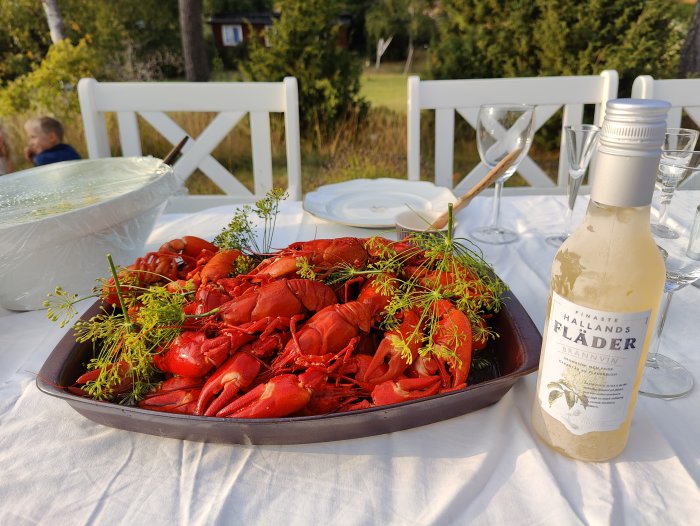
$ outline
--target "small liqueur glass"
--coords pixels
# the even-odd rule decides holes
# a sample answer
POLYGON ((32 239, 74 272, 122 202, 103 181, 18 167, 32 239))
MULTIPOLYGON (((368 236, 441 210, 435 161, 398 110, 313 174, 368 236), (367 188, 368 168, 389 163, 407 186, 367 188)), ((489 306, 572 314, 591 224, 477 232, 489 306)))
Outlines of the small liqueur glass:
POLYGON ((547 237, 545 242, 557 247, 567 239, 571 232, 573 212, 580 186, 596 147, 600 131, 598 126, 586 124, 579 124, 564 127, 567 156, 569 165, 567 190, 568 198, 568 206, 564 231, 560 234, 547 237))
POLYGON ((653 234, 658 237, 673 237, 677 233, 668 223, 670 206, 676 189, 683 180, 690 175, 688 171, 683 169, 690 161, 699 135, 699 131, 683 128, 668 128, 665 135, 663 150, 665 159, 674 160, 674 163, 660 163, 657 175, 657 188, 660 192, 660 212, 658 220, 651 223, 651 229, 653 234))

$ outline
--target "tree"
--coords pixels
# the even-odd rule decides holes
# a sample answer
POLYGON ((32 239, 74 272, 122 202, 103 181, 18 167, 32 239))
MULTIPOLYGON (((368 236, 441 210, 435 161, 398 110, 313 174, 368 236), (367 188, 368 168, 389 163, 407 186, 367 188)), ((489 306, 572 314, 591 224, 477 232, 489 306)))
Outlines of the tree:
POLYGON ((431 73, 436 78, 471 78, 521 76, 538 75, 537 64, 532 52, 533 22, 539 15, 534 3, 528 0, 511 1, 505 10, 501 0, 454 0, 442 3, 442 11, 437 21, 437 34, 431 49, 431 73))
POLYGON ((428 0, 379 0, 368 10, 366 18, 366 31, 371 41, 377 43, 376 54, 376 66, 378 66, 382 56, 388 46, 387 41, 394 41, 394 37, 406 45, 405 64, 404 73, 407 74, 411 67, 415 43, 423 41, 428 42, 432 29, 432 20, 429 15, 432 3, 428 0))
POLYGON ((371 42, 376 42, 375 66, 378 68, 382 57, 388 48, 389 44, 393 41, 395 36, 404 37, 407 35, 408 14, 406 7, 406 0, 378 0, 368 11, 366 17, 366 31, 371 42))
POLYGON ((679 69, 679 76, 682 78, 693 76, 700 76, 700 2, 696 2, 691 23, 684 45, 681 51, 679 69))
POLYGON ((408 37, 408 47, 407 56, 404 69, 404 75, 409 74, 412 64, 415 44, 423 39, 425 39, 430 35, 432 27, 432 19, 428 14, 432 3, 428 0, 408 0, 407 10, 409 15, 407 27, 408 37))
POLYGON ((267 33, 269 47, 260 41, 253 40, 250 45, 250 60, 240 65, 245 78, 254 81, 280 81, 286 76, 296 76, 299 86, 300 122, 303 130, 315 129, 317 139, 352 111, 364 109, 364 104, 359 95, 361 70, 359 60, 348 51, 339 47, 339 23, 337 5, 325 0, 308 0, 301 2, 294 0, 281 0, 281 16, 267 33))
POLYGON ((185 65, 185 73, 187 81, 194 81, 199 82, 208 81, 209 77, 209 66, 206 54, 203 33, 202 4, 202 0, 179 0, 179 6, 183 54, 185 65))

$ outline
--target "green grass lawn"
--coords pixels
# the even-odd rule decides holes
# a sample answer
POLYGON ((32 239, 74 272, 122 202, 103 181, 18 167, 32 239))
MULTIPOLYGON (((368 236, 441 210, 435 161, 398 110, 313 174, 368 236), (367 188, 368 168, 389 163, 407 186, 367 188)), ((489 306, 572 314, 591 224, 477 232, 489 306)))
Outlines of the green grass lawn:
POLYGON ((405 113, 407 108, 407 77, 400 73, 376 73, 371 69, 367 69, 363 74, 361 80, 361 95, 373 106, 383 106, 399 113, 405 113))
POLYGON ((382 61, 379 69, 375 69, 373 65, 366 67, 363 72, 361 79, 361 95, 374 107, 382 106, 405 116, 407 108, 407 83, 409 75, 417 75, 425 78, 428 64, 428 55, 425 49, 417 48, 408 75, 404 75, 405 62, 401 61, 396 62, 382 61))

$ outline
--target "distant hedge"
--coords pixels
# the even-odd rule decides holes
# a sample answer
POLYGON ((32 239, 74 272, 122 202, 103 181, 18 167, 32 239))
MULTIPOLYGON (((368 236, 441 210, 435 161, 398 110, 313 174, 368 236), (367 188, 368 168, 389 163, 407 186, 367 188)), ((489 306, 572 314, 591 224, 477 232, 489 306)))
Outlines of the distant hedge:
POLYGON ((679 20, 676 3, 665 0, 543 0, 453 0, 444 3, 437 24, 437 34, 431 49, 431 75, 435 78, 488 78, 529 76, 596 74, 605 69, 616 69, 620 76, 620 93, 629 94, 634 77, 643 74, 669 78, 676 75, 680 49, 688 27, 679 20))

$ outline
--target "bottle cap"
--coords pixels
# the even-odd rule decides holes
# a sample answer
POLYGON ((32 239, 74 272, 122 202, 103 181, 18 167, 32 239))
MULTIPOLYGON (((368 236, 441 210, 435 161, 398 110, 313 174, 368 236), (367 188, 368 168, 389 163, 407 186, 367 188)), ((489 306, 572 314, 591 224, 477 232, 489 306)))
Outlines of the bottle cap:
POLYGON ((613 154, 618 153, 629 156, 633 152, 655 156, 660 156, 660 149, 663 144, 666 130, 666 120, 671 104, 665 101, 648 99, 615 99, 607 103, 604 120, 599 141, 599 150, 605 150, 613 154))
POLYGON ((608 102, 600 136, 591 193, 591 199, 602 204, 623 207, 647 206, 651 202, 660 158, 666 130, 666 120, 671 104, 665 101, 649 99, 615 99, 608 102))

